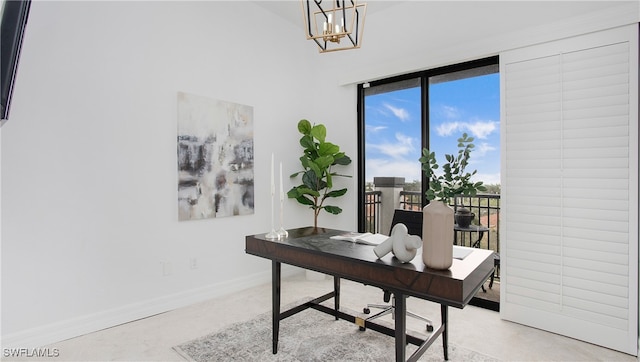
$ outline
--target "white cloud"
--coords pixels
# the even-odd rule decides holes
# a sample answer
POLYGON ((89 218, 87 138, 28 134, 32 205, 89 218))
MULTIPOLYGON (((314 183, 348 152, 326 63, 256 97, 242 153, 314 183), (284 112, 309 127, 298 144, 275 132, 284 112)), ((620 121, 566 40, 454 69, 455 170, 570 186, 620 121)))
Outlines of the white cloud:
POLYGON ((445 119, 453 120, 457 120, 461 117, 461 113, 460 110, 454 107, 448 106, 442 106, 441 105, 440 112, 445 119))
POLYGON ((367 181, 373 181, 373 177, 404 177, 406 182, 410 182, 421 179, 421 166, 418 160, 419 156, 418 146, 420 145, 419 139, 397 132, 393 141, 385 143, 369 144, 366 145, 367 149, 373 150, 382 154, 375 157, 367 158, 365 167, 367 181))
POLYGON ((498 129, 497 122, 491 121, 477 121, 473 123, 455 121, 457 122, 446 122, 441 124, 436 127, 436 131, 439 136, 449 136, 455 133, 464 132, 468 132, 474 137, 480 139, 486 139, 487 137, 498 129))
POLYGON ((495 147, 488 143, 484 142, 476 146, 473 152, 473 156, 480 157, 482 157, 491 151, 495 151, 496 149, 495 147))
POLYGON ((387 126, 374 126, 366 125, 366 130, 369 132, 376 133, 384 130, 388 128, 387 126))
POLYGON ((402 121, 405 121, 409 120, 410 116, 409 112, 406 109, 402 108, 398 108, 386 103, 385 102, 384 107, 391 111, 392 113, 402 121))
POLYGON ((436 131, 439 136, 449 136, 454 133, 456 133, 465 129, 464 124, 460 122, 447 122, 441 124, 437 126, 436 131))
POLYGON ((366 171, 366 177, 367 181, 373 181, 373 177, 404 177, 406 182, 411 182, 415 180, 421 180, 422 174, 420 163, 416 160, 392 160, 380 158, 378 159, 367 159, 365 167, 366 171))
POLYGON ((491 121, 477 121, 474 123, 465 123, 465 127, 469 130, 469 132, 479 139, 486 139, 488 135, 492 133, 497 130, 497 122, 491 121))
POLYGON ((394 159, 400 159, 415 150, 414 144, 414 140, 412 137, 405 135, 401 133, 396 133, 395 138, 396 142, 391 142, 372 144, 367 144, 366 147, 381 153, 394 159))

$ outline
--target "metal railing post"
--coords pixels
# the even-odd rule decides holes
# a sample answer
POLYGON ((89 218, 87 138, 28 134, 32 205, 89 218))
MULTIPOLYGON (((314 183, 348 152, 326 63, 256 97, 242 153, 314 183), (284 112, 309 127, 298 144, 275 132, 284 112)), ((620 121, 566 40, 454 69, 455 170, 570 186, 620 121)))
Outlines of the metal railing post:
POLYGON ((395 208, 399 208, 400 202, 400 194, 403 189, 405 183, 405 179, 401 177, 374 177, 374 190, 381 192, 381 200, 379 223, 380 221, 380 233, 387 235, 389 235, 392 220, 395 208))

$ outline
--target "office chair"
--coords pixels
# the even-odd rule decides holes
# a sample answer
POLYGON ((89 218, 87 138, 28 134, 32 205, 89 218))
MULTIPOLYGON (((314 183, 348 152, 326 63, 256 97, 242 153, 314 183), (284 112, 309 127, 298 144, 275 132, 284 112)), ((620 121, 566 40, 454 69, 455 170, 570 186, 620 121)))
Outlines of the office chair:
MULTIPOLYGON (((396 209, 392 221, 390 231, 396 224, 401 223, 407 227, 409 235, 416 235, 422 237, 423 216, 421 211, 414 211, 410 210, 396 209)), ((384 294, 383 299, 385 303, 389 303, 391 300, 391 304, 369 304, 362 310, 366 314, 370 314, 370 308, 374 308, 383 310, 376 314, 367 318, 367 320, 372 320, 388 314, 393 314, 395 307, 395 297, 391 297, 391 292, 387 290, 383 290, 384 294)), ((433 332, 433 325, 432 321, 426 318, 409 311, 406 311, 406 315, 426 322, 426 328, 428 332, 433 332)), ((365 330, 361 326, 360 330, 365 330)))

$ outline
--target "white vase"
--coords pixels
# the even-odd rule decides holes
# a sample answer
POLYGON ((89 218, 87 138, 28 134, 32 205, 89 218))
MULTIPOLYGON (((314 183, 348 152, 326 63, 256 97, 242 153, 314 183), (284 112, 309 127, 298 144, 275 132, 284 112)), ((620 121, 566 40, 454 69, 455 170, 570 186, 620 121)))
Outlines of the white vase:
POLYGON ((441 270, 445 270, 451 267, 453 259, 454 221, 454 210, 443 202, 437 201, 433 201, 423 208, 423 262, 429 268, 441 270))

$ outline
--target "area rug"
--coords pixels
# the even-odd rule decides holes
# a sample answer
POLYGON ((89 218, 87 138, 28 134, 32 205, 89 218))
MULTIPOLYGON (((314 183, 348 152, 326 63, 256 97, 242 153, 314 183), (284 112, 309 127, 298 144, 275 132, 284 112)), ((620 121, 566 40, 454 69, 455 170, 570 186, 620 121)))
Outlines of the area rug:
MULTIPOLYGON (((337 321, 330 315, 312 309, 308 309, 280 322, 279 346, 277 355, 272 354, 272 338, 271 313, 266 313, 248 321, 234 324, 222 330, 174 347, 176 351, 188 361, 204 362, 219 361, 392 361, 395 357, 393 338, 371 330, 361 331, 355 324, 342 320, 337 321)), ((449 361, 482 362, 499 360, 449 343, 449 361)), ((439 337, 419 361, 443 361, 442 341, 439 337)), ((418 347, 407 345, 407 357, 418 347)))

